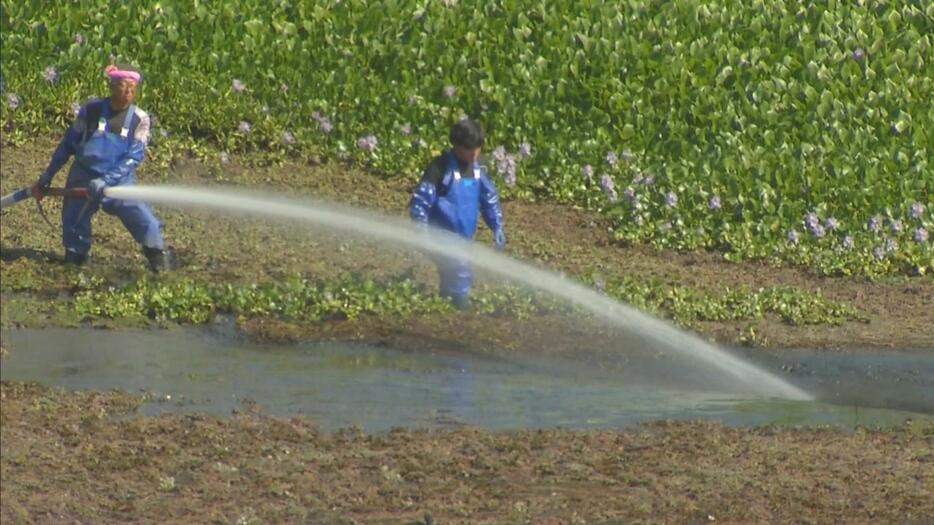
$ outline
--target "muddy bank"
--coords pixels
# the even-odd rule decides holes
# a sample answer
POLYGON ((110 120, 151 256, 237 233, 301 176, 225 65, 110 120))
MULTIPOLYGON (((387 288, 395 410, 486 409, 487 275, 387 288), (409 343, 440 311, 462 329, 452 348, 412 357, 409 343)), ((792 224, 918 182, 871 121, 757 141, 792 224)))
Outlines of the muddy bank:
MULTIPOLYGON (((601 216, 557 204, 510 201, 504 203, 510 252, 517 257, 573 276, 595 271, 677 283, 708 291, 786 285, 809 291, 819 291, 828 299, 844 302, 858 309, 865 321, 848 321, 841 325, 792 325, 770 317, 753 321, 705 322, 692 328, 702 336, 729 344, 750 342, 749 333, 755 333, 754 343, 763 346, 829 348, 862 347, 934 348, 934 276, 889 278, 875 282, 841 277, 820 277, 803 268, 774 267, 760 263, 731 264, 714 252, 680 253, 626 245, 611 241, 601 216)), ((299 231, 272 223, 160 208, 168 241, 176 248, 181 262, 180 275, 210 282, 264 282, 295 273, 324 277, 340 271, 355 271, 374 276, 408 273, 432 286, 434 271, 418 254, 386 253, 378 247, 321 232, 299 231)), ((233 158, 228 164, 180 158, 164 170, 145 162, 139 172, 141 183, 218 185, 256 188, 326 198, 403 216, 413 181, 386 180, 368 173, 329 164, 289 161, 280 166, 249 166, 244 159, 233 158)), ((22 205, 3 212, 1 271, 5 278, 23 279, 26 287, 43 296, 54 296, 70 286, 69 277, 55 262, 60 256, 60 233, 45 226, 32 206, 22 205)), ((92 255, 92 270, 119 282, 131 280, 145 272, 143 258, 117 220, 103 215, 95 221, 95 243, 92 255)), ((4 192, 29 184, 46 163, 55 142, 40 140, 15 147, 5 144, 0 183, 4 192)), ((314 339, 317 331, 355 331, 379 329, 370 321, 349 321, 346 327, 304 327, 289 330, 293 335, 299 331, 314 339)), ((41 324, 41 313, 16 321, 27 326, 41 324)), ((50 217, 57 217, 59 204, 50 199, 45 202, 50 217)), ((489 242, 489 233, 481 228, 478 238, 489 242)))
POLYGON ((840 522, 926 522, 934 517, 928 489, 934 482, 934 427, 911 423, 894 429, 766 428, 738 429, 703 423, 656 423, 625 431, 489 433, 473 429, 440 432, 400 430, 381 435, 366 435, 352 430, 323 434, 309 420, 274 418, 248 412, 229 418, 197 417, 126 418, 141 399, 121 393, 65 393, 16 382, 2 384, 2 522, 207 522, 412 523, 430 514, 434 523, 475 523, 840 522))

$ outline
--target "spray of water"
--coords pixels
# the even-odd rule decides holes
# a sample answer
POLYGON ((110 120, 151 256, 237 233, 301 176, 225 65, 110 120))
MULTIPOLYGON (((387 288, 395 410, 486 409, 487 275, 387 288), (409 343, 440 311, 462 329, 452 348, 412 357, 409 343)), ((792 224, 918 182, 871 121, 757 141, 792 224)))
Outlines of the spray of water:
POLYGON ((667 323, 565 279, 555 273, 538 269, 473 242, 466 242, 459 237, 440 230, 420 231, 409 222, 365 210, 307 198, 297 199, 271 194, 214 188, 139 185, 107 188, 106 195, 113 198, 143 200, 182 207, 214 209, 227 212, 307 222, 332 229, 409 247, 435 255, 467 259, 475 267, 563 298, 596 316, 717 370, 752 391, 765 396, 801 400, 813 400, 808 393, 757 367, 667 323))

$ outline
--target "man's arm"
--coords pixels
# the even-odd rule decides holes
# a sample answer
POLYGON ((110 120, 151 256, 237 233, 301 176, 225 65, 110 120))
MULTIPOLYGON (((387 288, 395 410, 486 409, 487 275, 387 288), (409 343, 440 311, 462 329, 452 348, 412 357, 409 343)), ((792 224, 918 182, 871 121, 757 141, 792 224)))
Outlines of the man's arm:
POLYGON ((417 222, 423 222, 427 223, 431 209, 435 206, 438 198, 438 186, 444 174, 444 170, 440 158, 436 158, 427 166, 418 186, 413 193, 412 197, 409 204, 410 217, 417 222))
POLYGON ((480 200, 481 212, 485 222, 490 229, 495 233, 503 229, 503 215, 499 201, 498 193, 494 183, 484 172, 480 177, 480 200))
POLYGON ((62 139, 53 153, 49 164, 40 177, 38 183, 42 186, 48 186, 54 177, 61 168, 76 151, 79 144, 85 132, 86 128, 87 105, 81 107, 75 120, 66 131, 62 139))

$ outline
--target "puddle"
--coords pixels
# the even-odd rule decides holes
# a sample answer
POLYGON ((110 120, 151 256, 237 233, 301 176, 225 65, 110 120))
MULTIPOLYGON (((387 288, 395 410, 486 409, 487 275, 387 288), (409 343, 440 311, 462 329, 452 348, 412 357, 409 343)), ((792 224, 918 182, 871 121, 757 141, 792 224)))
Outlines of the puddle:
POLYGON ((707 419, 734 425, 791 424, 887 425, 934 417, 934 353, 908 352, 867 352, 835 353, 800 350, 747 356, 788 381, 819 396, 821 403, 738 397, 715 387, 684 389, 675 374, 644 373, 640 367, 627 374, 618 368, 596 366, 584 359, 571 361, 525 355, 491 356, 458 353, 441 348, 434 352, 417 352, 364 344, 324 343, 285 346, 249 344, 223 334, 199 329, 136 331, 55 328, 11 330, 3 332, 11 352, 0 360, 0 377, 5 380, 31 381, 68 389, 146 391, 154 396, 140 411, 148 416, 164 413, 203 413, 225 415, 254 406, 267 415, 307 415, 328 430, 355 425, 367 431, 384 431, 396 426, 437 428, 470 425, 496 430, 548 428, 617 428, 653 419, 707 419))

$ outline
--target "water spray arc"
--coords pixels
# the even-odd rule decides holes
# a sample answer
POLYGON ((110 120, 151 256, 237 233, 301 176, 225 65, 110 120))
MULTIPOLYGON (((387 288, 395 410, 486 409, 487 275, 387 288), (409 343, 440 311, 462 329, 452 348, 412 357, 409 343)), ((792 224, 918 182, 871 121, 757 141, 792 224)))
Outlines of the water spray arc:
POLYGON ((813 400, 813 396, 770 373, 663 321, 547 271, 536 268, 473 242, 466 242, 454 235, 438 230, 422 232, 406 221, 360 209, 307 198, 286 198, 280 195, 217 188, 133 185, 107 188, 106 194, 114 198, 141 200, 187 208, 205 208, 264 217, 302 221, 365 237, 406 246, 423 252, 466 259, 483 270, 562 298, 603 320, 622 326, 640 336, 660 343, 682 355, 715 369, 760 395, 798 400, 813 400))

